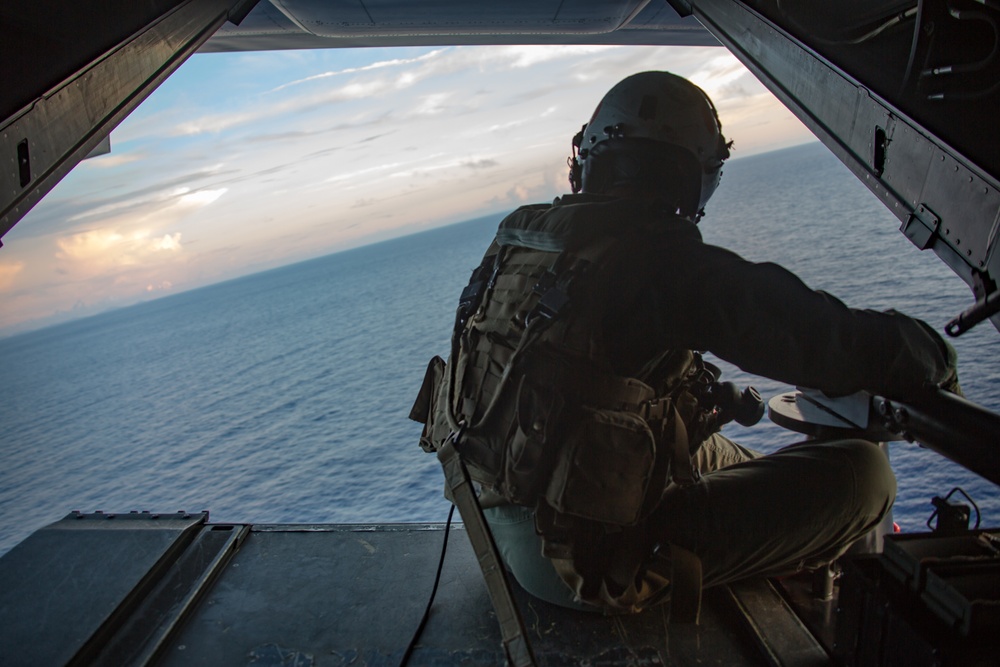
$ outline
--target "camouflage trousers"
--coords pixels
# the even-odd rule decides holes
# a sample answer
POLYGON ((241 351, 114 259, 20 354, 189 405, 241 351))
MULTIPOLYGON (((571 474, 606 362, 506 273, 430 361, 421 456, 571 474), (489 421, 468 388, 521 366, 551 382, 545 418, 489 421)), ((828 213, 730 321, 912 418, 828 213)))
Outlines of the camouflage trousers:
MULTIPOLYGON (((704 588, 754 576, 783 574, 818 567, 838 557, 857 539, 872 529, 887 515, 895 498, 896 483, 886 455, 875 444, 860 440, 810 441, 789 446, 765 457, 716 434, 702 445, 694 462, 703 475, 699 483, 684 487, 670 486, 647 523, 653 542, 679 545, 701 558, 704 588)), ((601 609, 577 601, 549 560, 542 556, 541 538, 535 533, 533 512, 529 508, 507 505, 484 510, 505 565, 522 587, 538 598, 561 606, 597 611, 601 609)))

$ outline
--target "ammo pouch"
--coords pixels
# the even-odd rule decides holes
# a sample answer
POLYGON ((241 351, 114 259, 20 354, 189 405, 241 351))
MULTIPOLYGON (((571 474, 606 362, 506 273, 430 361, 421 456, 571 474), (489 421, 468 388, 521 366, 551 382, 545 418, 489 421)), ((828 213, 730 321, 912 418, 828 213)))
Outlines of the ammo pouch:
MULTIPOLYGON (((670 448, 658 448, 658 438, 639 411, 654 392, 641 382, 620 378, 589 378, 575 387, 599 387, 605 390, 612 385, 619 385, 618 397, 624 395, 633 400, 617 401, 589 401, 578 395, 566 396, 571 390, 559 390, 560 382, 542 388, 525 376, 518 386, 512 432, 505 448, 495 489, 512 503, 534 507, 540 499, 557 512, 598 522, 625 526, 638 524, 655 506, 665 485, 670 466, 670 448), (587 403, 596 403, 615 407, 594 408, 587 403)), ((547 373, 542 375, 551 382, 554 375, 547 373)))
POLYGON ((639 522, 654 505, 651 493, 658 499, 663 489, 662 482, 654 485, 654 471, 657 455, 657 447, 652 431, 642 418, 631 412, 581 408, 567 429, 545 493, 545 500, 556 511, 600 522, 621 525, 633 525, 639 522))
MULTIPOLYGON (((534 508, 540 499, 557 512, 605 524, 636 526, 655 508, 670 478, 682 484, 698 478, 691 468, 691 445, 701 441, 696 413, 690 393, 676 390, 671 396, 655 397, 653 388, 637 380, 584 370, 559 358, 535 356, 531 377, 521 376, 498 403, 495 418, 482 427, 464 432, 458 447, 473 479, 510 503, 534 508), (545 378, 544 386, 534 378, 545 378)), ((442 415, 447 396, 446 363, 436 356, 429 364, 410 418, 425 424, 419 443, 425 451, 434 452, 452 433, 442 415)))
POLYGON ((437 450, 437 443, 441 443, 448 436, 447 425, 436 422, 433 418, 437 409, 440 391, 444 387, 445 361, 439 356, 435 356, 429 361, 421 387, 409 414, 409 419, 416 421, 424 425, 419 442, 421 448, 426 452, 431 453, 437 450))

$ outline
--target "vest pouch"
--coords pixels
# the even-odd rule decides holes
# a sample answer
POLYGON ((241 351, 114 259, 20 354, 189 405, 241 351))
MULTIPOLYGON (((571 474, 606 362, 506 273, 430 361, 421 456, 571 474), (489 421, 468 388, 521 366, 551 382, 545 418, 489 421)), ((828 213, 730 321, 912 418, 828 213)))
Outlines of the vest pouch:
POLYGON ((653 479, 656 460, 656 444, 654 436, 646 422, 639 415, 629 412, 582 408, 566 426, 566 433, 545 494, 546 500, 556 511, 600 522, 621 525, 634 525, 644 518, 645 510, 654 503, 645 503, 653 479))
POLYGON ((440 425, 435 430, 435 419, 438 402, 438 396, 444 383, 444 377, 446 365, 442 357, 436 356, 429 361, 420 389, 408 416, 412 420, 424 425, 419 442, 422 449, 427 452, 434 452, 441 441, 440 433, 434 433, 441 430, 440 425))
POLYGON ((538 388, 525 378, 521 378, 516 395, 515 414, 506 447, 500 489, 502 493, 511 503, 533 507, 549 480, 555 452, 556 434, 565 402, 561 394, 552 387, 538 388))

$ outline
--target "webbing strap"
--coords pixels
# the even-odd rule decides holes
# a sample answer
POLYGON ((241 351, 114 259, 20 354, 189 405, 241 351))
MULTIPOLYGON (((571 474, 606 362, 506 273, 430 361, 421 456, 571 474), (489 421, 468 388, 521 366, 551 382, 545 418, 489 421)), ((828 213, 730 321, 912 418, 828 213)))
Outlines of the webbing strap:
POLYGON ((692 552, 671 543, 670 548, 671 569, 670 586, 670 624, 697 624, 699 619, 702 588, 702 565, 699 557, 692 552))
POLYGON ((687 429, 681 416, 674 406, 672 420, 674 427, 674 432, 671 444, 671 477, 673 482, 682 486, 696 483, 700 478, 699 471, 692 465, 689 440, 687 429))
POLYGON ((450 437, 438 451, 438 457, 443 467, 448 488, 461 516, 484 577, 500 625, 503 646, 509 663, 515 667, 536 667, 536 662, 527 637, 527 632, 500 562, 499 554, 475 494, 468 471, 455 448, 450 437))

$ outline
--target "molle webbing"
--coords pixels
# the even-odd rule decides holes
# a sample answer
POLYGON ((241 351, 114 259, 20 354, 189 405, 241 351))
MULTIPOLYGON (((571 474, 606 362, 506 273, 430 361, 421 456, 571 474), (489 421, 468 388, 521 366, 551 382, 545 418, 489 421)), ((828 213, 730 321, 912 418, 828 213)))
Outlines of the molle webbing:
POLYGON ((525 358, 525 365, 531 367, 531 374, 535 377, 544 378, 549 386, 558 387, 565 396, 576 403, 595 408, 623 410, 642 414, 643 410, 655 396, 653 389, 639 380, 607 373, 598 373, 582 359, 576 363, 570 358, 552 353, 541 344, 525 358))
MULTIPOLYGON (((521 208, 502 222, 494 240, 464 291, 456 318, 451 357, 445 377, 446 391, 439 402, 439 415, 453 432, 461 428, 466 439, 477 440, 476 448, 503 452, 515 412, 517 386, 526 373, 539 382, 565 389, 575 403, 601 409, 627 410, 654 421, 673 417, 646 403, 654 398, 653 390, 636 379, 617 376, 611 372, 603 338, 605 309, 615 298, 633 299, 642 286, 641 276, 624 287, 628 294, 612 294, 608 278, 616 264, 655 234, 657 220, 647 207, 624 207, 621 213, 634 214, 624 219, 577 206, 521 208), (562 358, 563 368, 549 366, 562 358), (531 355, 531 364, 521 357, 531 355)), ((482 468, 485 462, 467 459, 474 478, 490 485, 496 472, 482 468)), ((458 446, 465 456, 470 448, 458 446)))
MULTIPOLYGON (((501 227, 494 242, 473 278, 480 281, 488 266, 493 265, 493 273, 474 314, 469 317, 462 331, 457 331, 464 354, 459 354, 455 377, 459 385, 453 408, 470 423, 484 423, 489 417, 484 406, 494 405, 497 392, 503 391, 502 380, 516 349, 528 347, 527 330, 532 317, 543 316, 551 319, 558 314, 545 306, 567 301, 568 297, 562 294, 577 274, 600 263, 621 242, 615 233, 597 234, 593 226, 584 234, 573 234, 573 228, 563 225, 552 229, 515 226, 510 217, 501 227)), ((589 337, 599 323, 569 328, 559 319, 556 337, 562 345, 568 343, 578 352, 593 352, 596 347, 589 337), (574 336, 585 340, 570 341, 574 336)), ((541 339, 545 338, 549 323, 535 323, 541 339)))
POLYGON ((541 230, 522 229, 514 227, 500 228, 497 233, 496 242, 504 246, 517 246, 549 253, 558 253, 563 251, 566 247, 569 235, 565 230, 561 232, 553 232, 541 230))
POLYGON ((460 334, 461 352, 458 356, 456 404, 456 412, 464 416, 468 423, 478 423, 488 417, 485 413, 492 400, 502 389, 501 384, 515 351, 524 341, 526 327, 524 323, 526 306, 533 306, 532 288, 552 263, 552 253, 515 249, 506 250, 501 272, 497 275, 483 301, 460 334))

